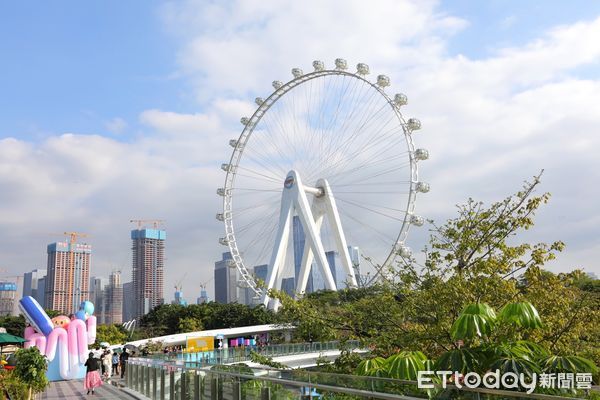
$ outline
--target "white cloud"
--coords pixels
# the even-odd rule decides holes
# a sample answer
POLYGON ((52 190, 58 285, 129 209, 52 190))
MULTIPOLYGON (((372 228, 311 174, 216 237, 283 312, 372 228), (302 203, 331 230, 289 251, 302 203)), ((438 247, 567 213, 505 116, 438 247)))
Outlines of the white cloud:
MULTIPOLYGON (((406 92, 410 99, 404 113, 421 118, 424 129, 414 135, 418 146, 430 149, 432 158, 421 165, 421 178, 432 183, 432 192, 418 197, 417 212, 440 221, 455 215, 454 205, 470 196, 490 202, 516 190, 525 179, 546 168, 541 190, 553 192, 553 200, 540 214, 538 226, 528 237, 532 240, 565 240, 570 247, 553 268, 565 270, 575 264, 599 272, 592 249, 600 248, 596 221, 600 174, 597 160, 600 93, 599 78, 579 78, 578 67, 597 65, 600 58, 600 19, 555 28, 524 46, 500 48, 489 58, 475 59, 448 54, 448 42, 469 22, 443 12, 437 2, 383 0, 369 5, 363 1, 289 2, 257 0, 219 3, 199 1, 171 2, 160 9, 166 26, 178 43, 179 74, 189 80, 203 111, 189 115, 172 110, 148 109, 138 116, 143 129, 127 143, 95 135, 64 134, 35 143, 14 139, 0 140, 0 230, 25 233, 5 236, 3 264, 25 270, 46 263, 38 249, 56 238, 46 233, 79 230, 90 233, 94 249, 94 268, 104 272, 116 266, 129 270, 130 256, 128 234, 130 218, 164 218, 169 235, 166 293, 191 268, 183 287, 190 300, 198 294, 198 284, 211 279, 213 263, 224 249, 216 243, 223 229, 213 218, 221 206, 214 190, 222 185, 223 175, 218 166, 231 156, 227 140, 238 136, 241 129, 238 118, 252 114, 254 97, 269 95, 273 79, 290 80, 292 67, 298 66, 309 72, 313 59, 323 59, 330 67, 336 57, 346 57, 352 67, 360 61, 371 64, 371 80, 383 72, 392 78, 390 93, 406 92), (19 247, 24 240, 37 249, 27 256, 7 250, 19 247)), ((408 243, 417 249, 425 243, 427 231, 412 229, 408 243)), ((132 129, 117 117, 106 125, 108 130, 132 129)))

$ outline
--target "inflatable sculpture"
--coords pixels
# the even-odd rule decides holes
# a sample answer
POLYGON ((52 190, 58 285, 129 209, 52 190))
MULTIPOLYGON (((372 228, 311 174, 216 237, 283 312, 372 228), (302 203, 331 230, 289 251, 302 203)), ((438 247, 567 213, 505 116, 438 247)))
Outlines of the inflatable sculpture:
POLYGON ((30 326, 25 329, 26 348, 33 346, 37 347, 41 353, 45 355, 49 361, 47 375, 50 381, 74 379, 79 379, 85 377, 85 370, 83 366, 88 356, 88 345, 94 344, 96 337, 96 317, 92 315, 95 309, 91 302, 85 301, 81 304, 80 309, 70 318, 66 316, 59 316, 51 319, 33 297, 26 296, 19 301, 19 306, 30 326))

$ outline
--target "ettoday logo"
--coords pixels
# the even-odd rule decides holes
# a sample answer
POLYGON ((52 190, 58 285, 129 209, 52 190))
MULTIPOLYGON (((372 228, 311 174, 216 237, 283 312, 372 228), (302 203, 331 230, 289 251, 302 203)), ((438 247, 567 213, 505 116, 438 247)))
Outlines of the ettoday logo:
POLYGON ((441 387, 445 389, 449 383, 460 389, 464 387, 475 389, 481 387, 492 389, 525 389, 526 393, 532 393, 538 385, 543 388, 574 389, 590 389, 592 381, 592 373, 545 373, 539 374, 533 373, 530 377, 523 374, 517 374, 512 372, 502 373, 498 370, 488 372, 483 375, 473 372, 464 374, 454 371, 418 371, 417 386, 422 389, 433 389, 435 386, 433 378, 437 376, 441 383, 441 387))

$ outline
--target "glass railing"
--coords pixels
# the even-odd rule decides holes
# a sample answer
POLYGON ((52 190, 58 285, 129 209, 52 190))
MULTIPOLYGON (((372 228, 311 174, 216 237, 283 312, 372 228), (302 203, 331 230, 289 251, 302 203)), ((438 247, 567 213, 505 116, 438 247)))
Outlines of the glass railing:
MULTIPOLYGON (((330 341, 328 342, 296 343, 289 343, 259 347, 257 346, 234 347, 223 349, 216 349, 211 351, 190 353, 191 352, 181 352, 173 354, 159 354, 149 355, 147 358, 156 360, 167 361, 177 364, 183 364, 189 367, 200 367, 210 365, 230 364, 250 361, 251 357, 251 351, 267 357, 274 357, 299 354, 314 353, 320 353, 328 351, 332 351, 340 349, 340 341, 330 341)), ((343 348, 350 350, 354 350, 359 348, 359 342, 355 340, 344 341, 343 348)))
POLYGON ((127 366, 125 383, 128 388, 153 400, 244 400, 315 399, 338 399, 342 400, 359 399, 451 399, 484 400, 519 399, 559 400, 570 400, 574 398, 513 391, 485 389, 461 389, 451 386, 445 389, 439 388, 428 391, 417 388, 417 382, 383 378, 323 373, 303 370, 282 370, 259 368, 252 368, 242 365, 229 365, 209 366, 200 368, 174 364, 167 361, 135 358, 130 358, 127 366))

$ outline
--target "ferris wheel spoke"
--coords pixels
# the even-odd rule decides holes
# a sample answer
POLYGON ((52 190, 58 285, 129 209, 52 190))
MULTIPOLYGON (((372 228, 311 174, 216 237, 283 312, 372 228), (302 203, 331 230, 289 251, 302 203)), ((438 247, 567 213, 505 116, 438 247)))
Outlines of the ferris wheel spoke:
MULTIPOLYGON (((345 125, 351 123, 352 119, 347 117, 345 120, 345 124, 340 128, 338 132, 343 132, 347 131, 352 132, 351 136, 346 141, 352 141, 357 134, 355 126, 354 128, 350 125, 345 125)), ((372 102, 376 102, 377 98, 376 94, 372 92, 367 100, 367 105, 361 110, 362 112, 360 118, 367 118, 369 114, 369 108, 372 102)), ((330 147, 325 150, 325 159, 327 159, 328 155, 332 154, 332 148, 330 147)), ((339 135, 338 139, 339 141, 343 135, 339 135)))
POLYGON ((369 207, 356 203, 352 201, 344 200, 343 198, 339 198, 337 199, 343 202, 354 206, 371 212, 385 217, 388 218, 399 221, 403 222, 403 218, 401 218, 387 214, 369 207))
MULTIPOLYGON (((342 79, 347 82, 341 89, 339 94, 337 96, 337 103, 335 111, 332 117, 330 117, 327 125, 324 129, 324 132, 331 132, 336 125, 339 116, 341 111, 341 106, 346 98, 350 83, 349 79, 346 76, 342 79)), ((331 149, 333 146, 334 141, 338 140, 340 136, 330 134, 328 138, 328 145, 325 147, 331 149)), ((344 118, 343 121, 347 121, 344 118)))
POLYGON ((263 171, 269 171, 273 173, 273 174, 280 173, 282 177, 283 176, 287 173, 283 167, 274 163, 271 161, 272 166, 268 166, 264 163, 261 161, 250 155, 247 156, 248 160, 257 164, 257 166, 262 167, 263 171))
MULTIPOLYGON (((352 160, 355 156, 359 154, 367 151, 382 143, 386 140, 388 140, 396 135, 396 131, 398 128, 398 126, 393 126, 389 130, 390 133, 379 137, 375 136, 375 138, 370 138, 368 143, 364 146, 356 145, 355 143, 359 136, 363 133, 370 132, 366 129, 361 129, 356 131, 347 141, 340 146, 340 153, 344 153, 353 145, 356 150, 352 153, 346 157, 346 160, 352 160)), ((379 131, 373 130, 373 135, 377 135, 379 131)), ((391 118, 387 121, 392 121, 392 116, 391 118)))
MULTIPOLYGON (((369 147, 357 144, 356 142, 362 133, 368 132, 368 130, 359 128, 355 129, 351 136, 344 142, 340 144, 339 148, 337 149, 336 154, 340 155, 345 154, 350 146, 352 146, 356 149, 355 152, 349 155, 344 155, 343 159, 337 161, 336 164, 344 166, 346 164, 353 162, 355 156, 366 151, 365 147, 369 147)), ((329 153, 328 157, 331 157, 333 153, 329 153)))
MULTIPOLYGON (((280 183, 281 181, 281 176, 269 175, 265 174, 267 173, 262 173, 249 168, 238 166, 238 170, 242 170, 249 173, 262 177, 270 181, 277 182, 275 183, 280 183)), ((247 176, 249 175, 244 175, 247 176)))
MULTIPOLYGON (((388 246, 392 247, 395 245, 395 241, 391 240, 390 239, 389 235, 370 225, 364 222, 353 216, 349 212, 341 211, 341 214, 345 217, 357 223, 360 227, 368 229, 376 234, 377 238, 384 243, 386 247, 388 246)), ((360 246, 360 242, 358 245, 360 246)))
POLYGON ((366 168, 377 166, 379 167, 386 163, 397 160, 400 157, 406 158, 407 153, 400 155, 390 157, 386 156, 388 152, 393 151, 394 146, 390 146, 372 158, 369 154, 362 155, 363 162, 357 165, 357 160, 360 154, 361 153, 356 153, 352 154, 352 157, 341 161, 329 167, 332 171, 328 171, 326 176, 331 177, 349 173, 348 172, 362 171, 366 168), (344 169, 352 162, 355 166, 349 170, 344 169))
POLYGON ((378 172, 369 176, 363 178, 358 182, 364 182, 365 180, 369 180, 378 177, 386 175, 393 173, 397 171, 404 170, 406 166, 398 166, 400 167, 391 168, 387 170, 381 171, 383 172, 378 172))
MULTIPOLYGON (((402 218, 409 213, 405 209, 401 209, 384 206, 378 204, 366 203, 362 200, 361 203, 345 199, 342 197, 337 197, 337 199, 355 206, 364 208, 371 211, 370 208, 378 209, 377 208, 396 212, 402 214, 402 218)), ((395 219, 399 217, 397 217, 386 214, 383 216, 389 216, 389 218, 395 219)), ((375 212, 377 210, 372 210, 375 212)))
MULTIPOLYGON (((342 170, 338 172, 333 173, 327 172, 325 176, 327 176, 330 181, 335 181, 337 186, 339 186, 337 182, 342 182, 345 178, 350 177, 354 177, 353 173, 358 171, 363 172, 369 168, 375 167, 379 168, 383 167, 385 163, 392 162, 399 159, 406 158, 407 153, 402 153, 392 157, 381 157, 381 159, 368 159, 364 161, 356 166, 350 169, 346 170, 342 170)), ((399 165, 397 163, 396 166, 403 166, 410 165, 410 163, 403 163, 399 165)))

